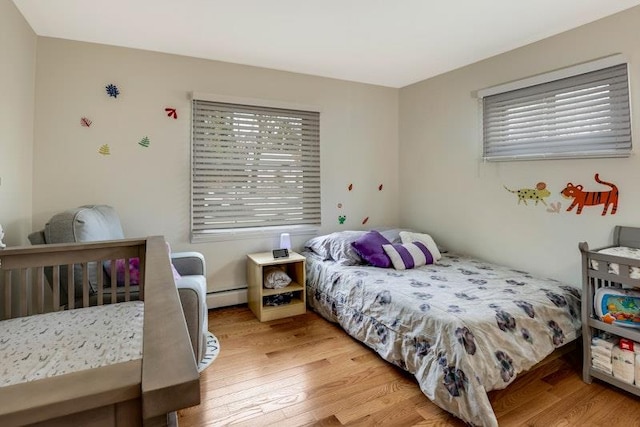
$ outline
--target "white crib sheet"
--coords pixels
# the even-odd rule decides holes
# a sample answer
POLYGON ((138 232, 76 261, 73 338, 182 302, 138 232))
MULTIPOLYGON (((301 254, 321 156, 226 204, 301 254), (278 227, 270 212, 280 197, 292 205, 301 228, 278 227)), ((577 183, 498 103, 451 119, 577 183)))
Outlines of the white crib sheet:
POLYGON ((0 387, 95 368, 142 358, 142 343, 144 308, 143 302, 135 301, 35 315, 0 321, 0 387))
MULTIPOLYGON (((600 250, 599 253, 618 256, 635 259, 640 259, 640 249, 636 248, 626 247, 621 246, 619 247, 613 247, 600 250)), ((608 273, 619 275, 620 268, 617 263, 609 263, 608 268, 608 273)), ((631 267, 629 274, 630 278, 636 279, 640 279, 640 268, 636 267, 631 267)), ((594 260, 591 260, 591 269, 598 269, 598 261, 594 260)))

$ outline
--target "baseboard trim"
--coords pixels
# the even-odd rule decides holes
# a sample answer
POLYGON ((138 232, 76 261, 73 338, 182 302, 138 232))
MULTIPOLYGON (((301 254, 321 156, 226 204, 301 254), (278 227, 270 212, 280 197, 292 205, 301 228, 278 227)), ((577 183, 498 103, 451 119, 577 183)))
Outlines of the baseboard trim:
POLYGON ((206 301, 209 309, 229 306, 247 303, 248 299, 247 292, 247 288, 239 288, 241 289, 236 289, 224 291, 212 292, 208 293, 206 301))

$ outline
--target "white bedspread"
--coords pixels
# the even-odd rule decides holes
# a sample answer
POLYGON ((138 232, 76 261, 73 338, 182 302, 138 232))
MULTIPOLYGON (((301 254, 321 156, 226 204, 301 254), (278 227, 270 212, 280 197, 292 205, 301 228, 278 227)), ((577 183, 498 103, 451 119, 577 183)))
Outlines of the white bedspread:
POLYGON ((0 387, 109 365, 142 358, 142 340, 144 307, 142 302, 137 301, 49 313, 0 321, 0 387))
MULTIPOLYGON (((598 253, 623 257, 634 259, 640 259, 640 249, 620 246, 616 247, 606 248, 598 251, 598 253)), ((608 263, 608 273, 619 275, 620 273, 620 266, 616 263, 608 263)), ((640 279, 640 268, 636 267, 631 267, 629 274, 629 277, 633 279, 640 279)), ((591 268, 597 270, 599 265, 597 260, 591 260, 591 268)))

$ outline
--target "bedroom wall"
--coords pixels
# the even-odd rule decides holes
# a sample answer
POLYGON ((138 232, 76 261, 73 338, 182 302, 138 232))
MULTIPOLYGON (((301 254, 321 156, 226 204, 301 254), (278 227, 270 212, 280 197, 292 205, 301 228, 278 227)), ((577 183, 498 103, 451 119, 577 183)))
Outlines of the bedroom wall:
MULTIPOLYGON (((34 166, 33 229, 39 229, 56 212, 83 204, 102 203, 113 205, 120 214, 126 236, 164 234, 174 251, 197 250, 206 256, 210 292, 245 287, 245 261, 247 253, 269 250, 278 245, 278 236, 194 244, 189 243, 190 141, 190 92, 194 91, 238 97, 254 98, 315 106, 321 110, 321 153, 322 225, 319 234, 342 228, 361 228, 362 219, 369 217, 369 226, 395 224, 398 220, 398 90, 292 73, 138 50, 39 37, 37 55, 34 166), (107 97, 105 86, 111 83, 117 85, 121 94, 116 98, 107 97), (178 120, 167 117, 164 107, 177 107, 178 120), (100 155, 97 150, 106 143, 111 155, 100 155), (82 116, 93 120, 90 127, 80 126, 82 116), (146 135, 150 140, 149 148, 137 144, 146 135), (338 225, 338 215, 347 215, 345 225, 338 225), (378 191, 379 183, 384 185, 384 191, 378 191), (346 190, 353 183, 353 191, 346 190)), ((300 246, 310 235, 293 236, 294 246, 300 246)))
POLYGON ((6 233, 4 243, 13 246, 28 243, 26 236, 31 229, 32 213, 32 169, 34 105, 36 56, 36 36, 12 2, 7 0, 0 0, 0 82, 2 82, 2 102, 0 102, 0 222, 6 233))
POLYGON ((640 131, 638 86, 640 79, 640 6, 542 41, 403 88, 400 92, 400 215, 402 224, 432 233, 437 242, 452 249, 577 285, 581 283, 578 241, 587 241, 592 248, 610 243, 614 224, 640 226, 640 190, 640 160, 638 154, 640 131), (636 138, 634 152, 630 158, 618 159, 563 160, 492 163, 481 161, 482 140, 479 104, 471 94, 477 90, 610 55, 623 52, 629 58, 633 134, 636 138), (620 190, 619 210, 615 215, 601 216, 602 207, 586 207, 580 215, 566 210, 571 202, 558 195, 568 182, 584 185, 585 190, 608 190, 593 180, 596 172, 602 179, 617 184, 620 190), (546 201, 562 204, 558 212, 551 212, 542 204, 518 205, 517 197, 504 189, 534 188, 541 180, 553 194, 546 201))

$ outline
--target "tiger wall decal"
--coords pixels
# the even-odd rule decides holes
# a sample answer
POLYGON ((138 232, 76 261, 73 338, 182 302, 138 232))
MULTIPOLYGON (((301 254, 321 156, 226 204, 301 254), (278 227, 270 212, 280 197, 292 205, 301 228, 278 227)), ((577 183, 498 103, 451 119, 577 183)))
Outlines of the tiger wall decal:
POLYGON ((611 187, 610 191, 583 191, 583 185, 578 185, 574 186, 572 183, 568 183, 566 187, 561 191, 561 195, 568 199, 573 199, 573 201, 566 211, 570 211, 577 206, 576 214, 581 214, 583 207, 588 206, 604 205, 602 216, 606 215, 609 206, 612 206, 610 214, 615 214, 617 210, 619 198, 619 192, 617 186, 612 183, 600 180, 598 172, 594 178, 597 183, 603 184, 611 187))

